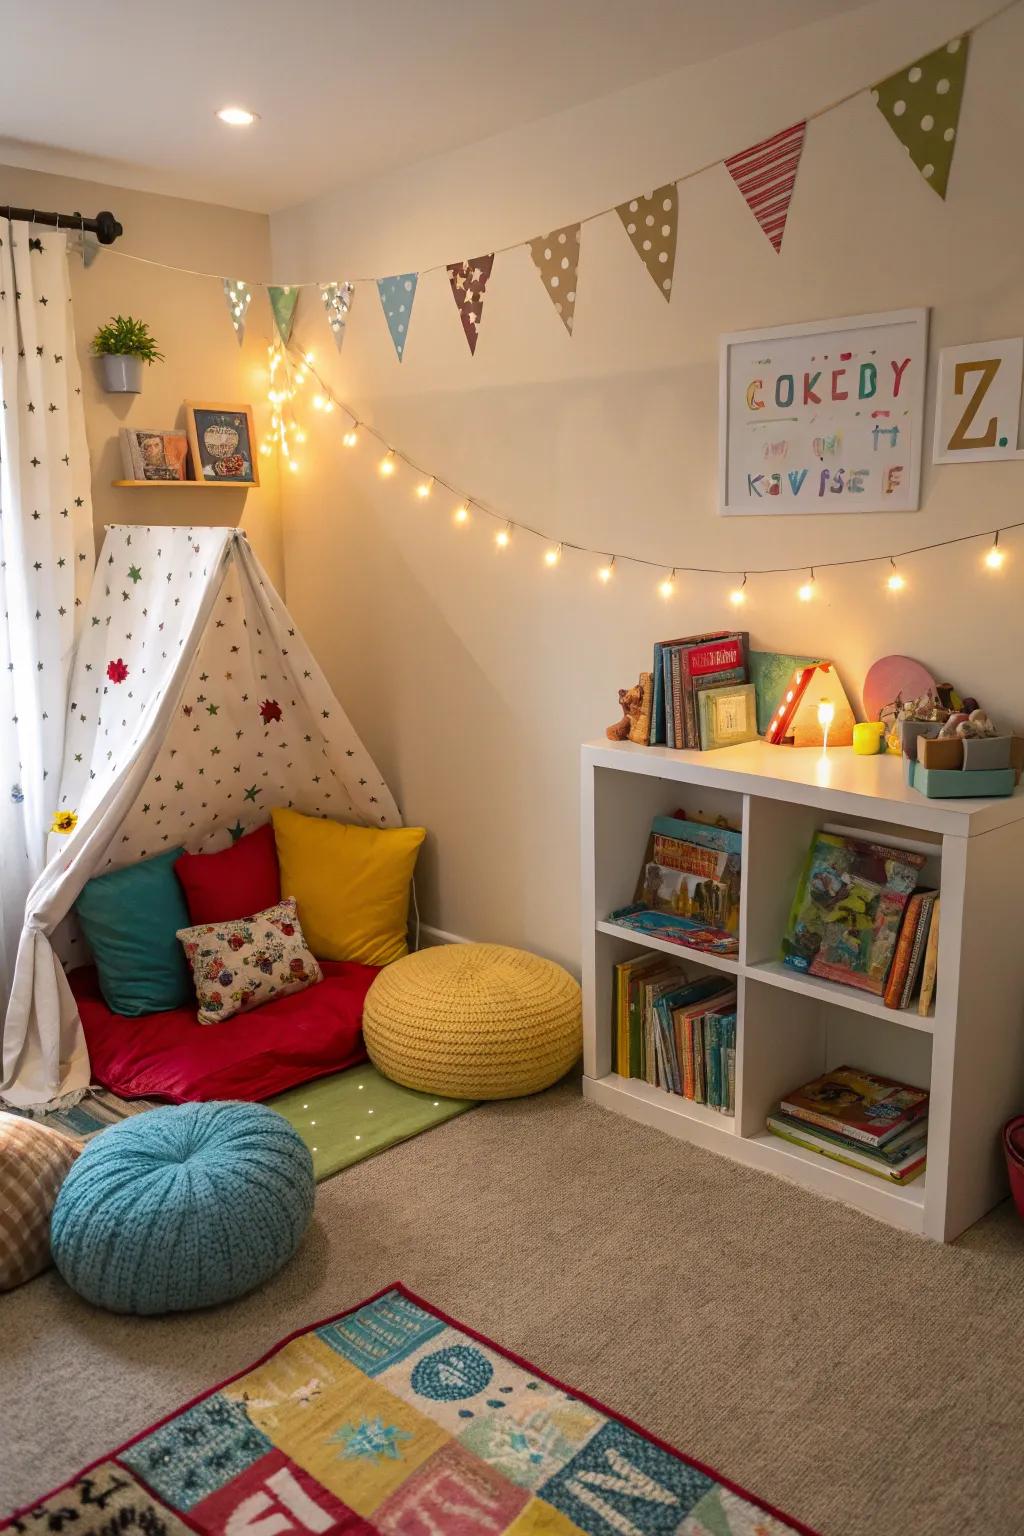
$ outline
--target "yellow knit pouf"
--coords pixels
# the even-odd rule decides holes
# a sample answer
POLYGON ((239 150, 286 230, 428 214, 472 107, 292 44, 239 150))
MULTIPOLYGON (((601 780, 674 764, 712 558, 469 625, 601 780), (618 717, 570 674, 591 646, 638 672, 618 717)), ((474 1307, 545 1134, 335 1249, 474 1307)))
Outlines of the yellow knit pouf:
POLYGON ((428 948, 394 962, 381 971, 366 996, 363 1023, 365 1043, 373 1063, 383 1075, 406 1087, 456 1098, 499 1100, 533 1093, 552 1085, 574 1064, 581 1052, 581 995, 578 983, 560 966, 524 951, 492 944, 461 944, 428 948))

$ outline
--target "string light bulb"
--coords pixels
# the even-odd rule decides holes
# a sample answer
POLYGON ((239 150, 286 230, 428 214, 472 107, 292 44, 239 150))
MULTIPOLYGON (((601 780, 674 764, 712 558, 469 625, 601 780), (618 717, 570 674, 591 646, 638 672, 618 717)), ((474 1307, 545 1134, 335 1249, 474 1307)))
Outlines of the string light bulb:
POLYGON ((556 546, 551 546, 545 551, 544 558, 545 565, 550 568, 557 566, 560 561, 562 552, 562 544, 560 543, 556 546))
POLYGON ((324 411, 326 403, 323 396, 319 394, 315 394, 311 402, 314 409, 320 411, 324 411))
POLYGON ((469 520, 470 514, 470 507, 468 501, 463 501, 456 509, 453 515, 453 519, 455 523, 460 525, 464 524, 469 520))
POLYGON ((353 421, 349 429, 343 434, 342 441, 343 445, 347 448, 354 448, 358 442, 358 436, 359 426, 358 422, 353 421))
POLYGON ((608 557, 605 564, 598 569, 597 574, 599 580, 604 584, 608 584, 614 575, 615 555, 608 557))
POLYGON ((813 568, 811 568, 809 575, 809 579, 802 584, 798 589, 797 595, 800 602, 809 602, 814 599, 815 591, 815 577, 813 568))
POLYGON ((509 521, 504 528, 499 530, 495 536, 495 543, 498 548, 502 550, 507 548, 510 545, 512 524, 509 521))
POLYGON ((388 477, 394 474, 396 466, 396 461, 395 450, 389 449, 386 454, 381 460, 378 467, 380 475, 388 477))
POLYGON ((674 567, 670 574, 661 581, 658 586, 658 590, 663 599, 668 600, 675 594, 676 571, 674 567))
POLYGON ((1002 568, 1006 558, 1005 553, 999 546, 999 532, 997 531, 994 536, 992 545, 984 557, 984 564, 989 570, 996 571, 1002 568))
POLYGON ((417 496, 421 499, 427 499, 430 495, 436 480, 431 476, 419 483, 416 489, 417 496))
POLYGON ((890 561, 891 571, 887 579, 887 587, 890 592, 895 593, 899 593, 906 587, 906 583, 905 579, 897 569, 894 558, 890 556, 890 561))
POLYGON ((747 599, 745 589, 747 582, 747 573, 744 573, 742 581, 739 587, 734 589, 729 595, 729 601, 735 607, 739 607, 745 604, 747 599))

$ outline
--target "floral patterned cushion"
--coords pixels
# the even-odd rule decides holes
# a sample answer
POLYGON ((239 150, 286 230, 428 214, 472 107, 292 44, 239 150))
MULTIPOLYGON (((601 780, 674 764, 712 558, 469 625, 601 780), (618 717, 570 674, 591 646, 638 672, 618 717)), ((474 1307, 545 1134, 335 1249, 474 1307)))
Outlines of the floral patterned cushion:
POLYGON ((307 947, 297 915, 295 898, 289 898, 251 917, 195 926, 176 931, 192 970, 199 1007, 197 1017, 200 1024, 212 1024, 276 998, 302 989, 322 980, 322 969, 307 947))

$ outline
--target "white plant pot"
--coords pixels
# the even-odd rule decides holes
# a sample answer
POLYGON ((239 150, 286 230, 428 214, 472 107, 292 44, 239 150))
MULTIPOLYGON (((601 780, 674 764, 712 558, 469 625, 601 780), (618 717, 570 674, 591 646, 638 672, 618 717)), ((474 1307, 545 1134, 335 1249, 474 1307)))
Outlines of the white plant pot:
POLYGON ((143 360, 137 356, 117 354, 105 354, 100 359, 104 388, 109 392, 132 393, 141 393, 142 381, 143 360))

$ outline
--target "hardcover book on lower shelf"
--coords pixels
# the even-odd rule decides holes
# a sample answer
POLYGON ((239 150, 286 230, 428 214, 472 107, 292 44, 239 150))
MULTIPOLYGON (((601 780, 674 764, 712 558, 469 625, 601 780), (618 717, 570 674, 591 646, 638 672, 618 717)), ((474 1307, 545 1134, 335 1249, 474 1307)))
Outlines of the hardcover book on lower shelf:
POLYGON ((736 988, 724 985, 719 977, 692 977, 678 961, 646 957, 616 964, 613 1013, 614 1043, 613 1062, 618 1075, 640 1080, 669 1092, 728 1114, 734 1113, 735 1087, 736 988))
POLYGON ((907 1184, 924 1172, 926 1166, 929 1092, 852 1066, 840 1066, 788 1093, 766 1120, 769 1132, 819 1154, 899 1184, 907 1184))

